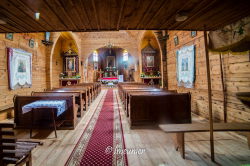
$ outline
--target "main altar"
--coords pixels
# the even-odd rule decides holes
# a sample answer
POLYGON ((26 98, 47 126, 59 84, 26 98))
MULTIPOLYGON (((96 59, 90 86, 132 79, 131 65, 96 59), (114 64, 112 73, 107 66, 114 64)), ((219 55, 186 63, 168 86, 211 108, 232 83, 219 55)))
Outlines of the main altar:
POLYGON ((113 83, 118 83, 118 71, 116 65, 117 65, 116 60, 116 56, 115 56, 110 55, 106 57, 106 67, 102 73, 101 78, 101 82, 105 84, 112 82, 113 83))

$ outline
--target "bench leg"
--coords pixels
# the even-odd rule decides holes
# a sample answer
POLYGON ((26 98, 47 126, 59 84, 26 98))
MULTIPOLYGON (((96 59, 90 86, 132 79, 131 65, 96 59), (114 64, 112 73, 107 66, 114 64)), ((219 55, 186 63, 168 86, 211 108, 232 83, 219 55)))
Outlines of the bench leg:
POLYGON ((185 145, 184 134, 183 132, 181 133, 175 133, 174 139, 175 145, 176 150, 180 152, 183 159, 185 159, 185 145))
POLYGON ((250 150, 250 132, 248 132, 247 135, 248 147, 250 150))
POLYGON ((30 152, 26 165, 27 166, 32 166, 32 156, 30 152))
POLYGON ((56 125, 55 117, 54 112, 54 111, 55 110, 51 109, 52 113, 53 123, 54 126, 55 136, 57 138, 56 125))
POLYGON ((31 116, 30 123, 31 121, 30 130, 30 138, 32 138, 32 134, 33 124, 33 108, 31 111, 31 116))

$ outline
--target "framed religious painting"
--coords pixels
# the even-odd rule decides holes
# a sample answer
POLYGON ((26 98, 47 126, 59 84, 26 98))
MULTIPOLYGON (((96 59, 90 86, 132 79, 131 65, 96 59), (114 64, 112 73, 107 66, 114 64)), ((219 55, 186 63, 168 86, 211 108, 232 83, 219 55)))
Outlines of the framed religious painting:
POLYGON ((178 36, 174 36, 174 43, 176 47, 179 43, 179 41, 178 36))
POLYGON ((116 64, 115 57, 115 56, 107 56, 107 67, 116 67, 115 62, 116 64))
POLYGON ((7 48, 8 66, 8 72, 9 84, 9 88, 12 90, 19 89, 17 88, 31 87, 32 85, 32 54, 23 50, 15 48, 7 48))
POLYGON ((191 31, 191 37, 196 37, 197 35, 197 31, 191 31))
POLYGON ((76 71, 75 64, 75 57, 66 57, 66 64, 65 69, 66 67, 66 72, 75 72, 76 71))
POLYGON ((13 40, 13 33, 6 33, 5 36, 5 38, 9 40, 13 40))
POLYGON ((30 48, 34 48, 35 43, 33 39, 30 39, 29 42, 29 46, 30 48))
POLYGON ((149 67, 154 67, 154 56, 146 56, 146 66, 149 67))
POLYGON ((187 88, 193 88, 194 80, 195 82, 195 47, 196 46, 193 45, 189 46, 183 47, 176 52, 177 56, 177 76, 177 80, 178 86, 183 86, 187 88))

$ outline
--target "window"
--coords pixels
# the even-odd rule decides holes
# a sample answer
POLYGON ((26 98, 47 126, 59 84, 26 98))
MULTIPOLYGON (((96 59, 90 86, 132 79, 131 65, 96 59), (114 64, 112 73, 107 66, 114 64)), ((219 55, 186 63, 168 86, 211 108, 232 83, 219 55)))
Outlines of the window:
POLYGON ((98 62, 98 54, 96 50, 93 52, 93 60, 94 62, 98 62))
POLYGON ((126 62, 128 61, 128 52, 125 50, 124 49, 123 56, 123 61, 126 62))

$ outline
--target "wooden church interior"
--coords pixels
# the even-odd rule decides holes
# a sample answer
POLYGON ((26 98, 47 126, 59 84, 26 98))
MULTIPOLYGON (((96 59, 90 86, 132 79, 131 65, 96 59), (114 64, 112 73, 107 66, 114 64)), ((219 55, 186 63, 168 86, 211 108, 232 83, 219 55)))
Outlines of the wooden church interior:
POLYGON ((0 7, 0 136, 0 165, 54 166, 110 165, 138 166, 151 165, 163 166, 176 165, 250 165, 250 160, 250 35, 250 2, 246 0, 221 1, 217 0, 142 0, 94 0, 88 1, 54 0, 50 1, 10 0, 0 0, 0 7))

